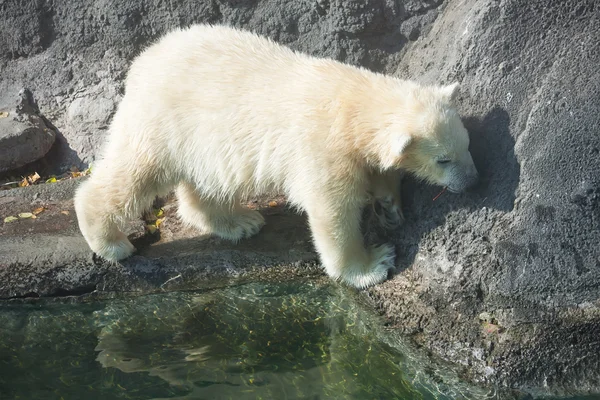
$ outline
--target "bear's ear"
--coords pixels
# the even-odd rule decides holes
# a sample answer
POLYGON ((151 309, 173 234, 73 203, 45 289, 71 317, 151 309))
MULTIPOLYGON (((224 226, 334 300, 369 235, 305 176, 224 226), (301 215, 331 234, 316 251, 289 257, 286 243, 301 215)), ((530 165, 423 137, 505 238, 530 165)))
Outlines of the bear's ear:
POLYGON ((385 150, 381 153, 381 157, 380 161, 382 169, 386 170, 387 169, 393 168, 398 166, 406 152, 407 148, 412 141, 412 137, 408 134, 404 133, 396 133, 391 136, 391 144, 389 141, 385 146, 385 150))
POLYGON ((394 157, 401 157, 404 152, 413 139, 409 134, 398 134, 393 138, 392 145, 392 153, 394 157))
POLYGON ((452 84, 445 86, 440 89, 440 92, 443 98, 447 100, 448 102, 453 103, 455 100, 458 94, 460 88, 460 84, 457 82, 452 83, 452 84))

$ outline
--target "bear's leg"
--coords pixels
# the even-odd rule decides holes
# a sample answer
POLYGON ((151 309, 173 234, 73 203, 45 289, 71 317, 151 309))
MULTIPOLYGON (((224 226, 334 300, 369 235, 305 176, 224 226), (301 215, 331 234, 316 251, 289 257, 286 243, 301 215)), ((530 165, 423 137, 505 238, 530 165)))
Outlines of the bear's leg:
POLYGON ((110 208, 110 200, 105 199, 104 190, 101 184, 92 176, 78 188, 74 200, 74 204, 80 230, 92 251, 98 255, 109 261, 117 261, 126 258, 132 254, 135 250, 134 246, 130 243, 125 234, 119 230, 116 219, 113 215, 115 210, 110 208))
POLYGON ((125 165, 117 158, 113 157, 99 162, 92 176, 78 188, 74 199, 74 203, 80 229, 90 247, 95 253, 109 261, 121 260, 131 255, 135 250, 134 246, 130 243, 125 234, 119 230, 118 224, 130 218, 139 217, 144 210, 150 207, 156 195, 160 194, 159 185, 149 178, 153 173, 149 168, 145 170, 125 165))
POLYGON ((205 233, 213 234, 224 239, 236 242, 244 238, 248 238, 258 233, 265 223, 263 216, 257 211, 251 210, 243 207, 237 201, 232 203, 220 203, 214 200, 200 195, 191 184, 181 183, 177 188, 176 192, 178 199, 178 214, 183 222, 205 233))
POLYGON ((89 179, 78 188, 74 200, 75 208, 80 229, 90 247, 95 253, 109 261, 121 260, 133 254, 135 249, 124 233, 119 230, 119 224, 138 217, 151 206, 155 198, 166 194, 174 185, 160 165, 148 161, 145 152, 138 155, 130 151, 124 135, 114 135, 109 145, 106 157, 97 163, 89 179))
POLYGON ((392 229, 396 228, 402 224, 404 220, 404 216, 402 211, 401 194, 400 190, 403 173, 398 170, 389 170, 384 172, 372 172, 370 179, 371 192, 373 199, 373 207, 376 215, 381 225, 388 229, 392 229))
POLYGON ((384 281, 388 275, 388 271, 394 269, 395 249, 392 245, 387 244, 365 248, 360 227, 361 215, 361 206, 357 204, 351 204, 345 203, 343 198, 338 198, 319 201, 306 208, 309 218, 309 222, 316 248, 328 275, 335 279, 340 279, 357 288, 364 288, 384 281))

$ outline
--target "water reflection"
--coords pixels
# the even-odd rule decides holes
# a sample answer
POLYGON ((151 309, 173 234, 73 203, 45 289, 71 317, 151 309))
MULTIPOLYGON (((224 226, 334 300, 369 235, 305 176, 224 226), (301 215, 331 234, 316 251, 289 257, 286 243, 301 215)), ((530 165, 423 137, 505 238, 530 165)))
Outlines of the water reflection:
POLYGON ((446 398, 451 399, 493 397, 484 391, 461 383, 451 369, 439 369, 418 352, 383 330, 381 321, 372 315, 372 310, 363 307, 351 291, 326 284, 296 282, 277 284, 250 284, 202 293, 171 293, 118 300, 90 305, 46 305, 5 307, 0 312, 0 392, 10 394, 9 398, 44 398, 215 399, 421 399, 446 398))

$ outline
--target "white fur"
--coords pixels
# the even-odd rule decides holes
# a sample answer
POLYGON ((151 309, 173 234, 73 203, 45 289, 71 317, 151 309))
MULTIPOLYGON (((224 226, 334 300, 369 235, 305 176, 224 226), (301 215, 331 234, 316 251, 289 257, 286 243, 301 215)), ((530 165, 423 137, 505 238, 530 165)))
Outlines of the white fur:
MULTIPOLYGON (((388 245, 365 249, 360 231, 360 219, 371 177, 387 170, 400 168, 414 138, 431 136, 426 111, 436 112, 444 98, 452 97, 455 90, 425 87, 328 60, 308 57, 253 34, 229 28, 198 25, 185 30, 177 30, 167 35, 140 55, 131 66, 126 82, 126 93, 113 119, 108 140, 90 178, 77 191, 75 205, 81 231, 94 252, 109 260, 120 260, 132 254, 135 249, 117 227, 120 220, 138 216, 151 205, 153 199, 177 187, 180 217, 184 222, 204 231, 235 241, 256 234, 265 222, 260 213, 240 207, 240 200, 263 193, 285 193, 292 204, 307 212, 316 247, 328 275, 360 288, 383 281, 394 266, 394 248, 388 245)), ((394 187, 381 195, 388 198, 394 187)))

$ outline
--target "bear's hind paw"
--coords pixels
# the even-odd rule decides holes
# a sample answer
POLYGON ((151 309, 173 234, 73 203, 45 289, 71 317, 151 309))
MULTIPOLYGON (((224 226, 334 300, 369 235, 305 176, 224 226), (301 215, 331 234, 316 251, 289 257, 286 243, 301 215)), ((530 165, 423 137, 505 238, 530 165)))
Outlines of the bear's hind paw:
POLYGON ((92 249, 95 253, 108 261, 114 262, 125 259, 133 254, 136 250, 135 248, 123 234, 121 239, 116 241, 106 242, 93 247, 92 249))
POLYGON ((243 212, 232 215, 217 221, 214 225, 213 233, 221 238, 235 242, 237 242, 242 239, 249 238, 257 234, 265 224, 264 217, 257 211, 246 210, 243 212))

